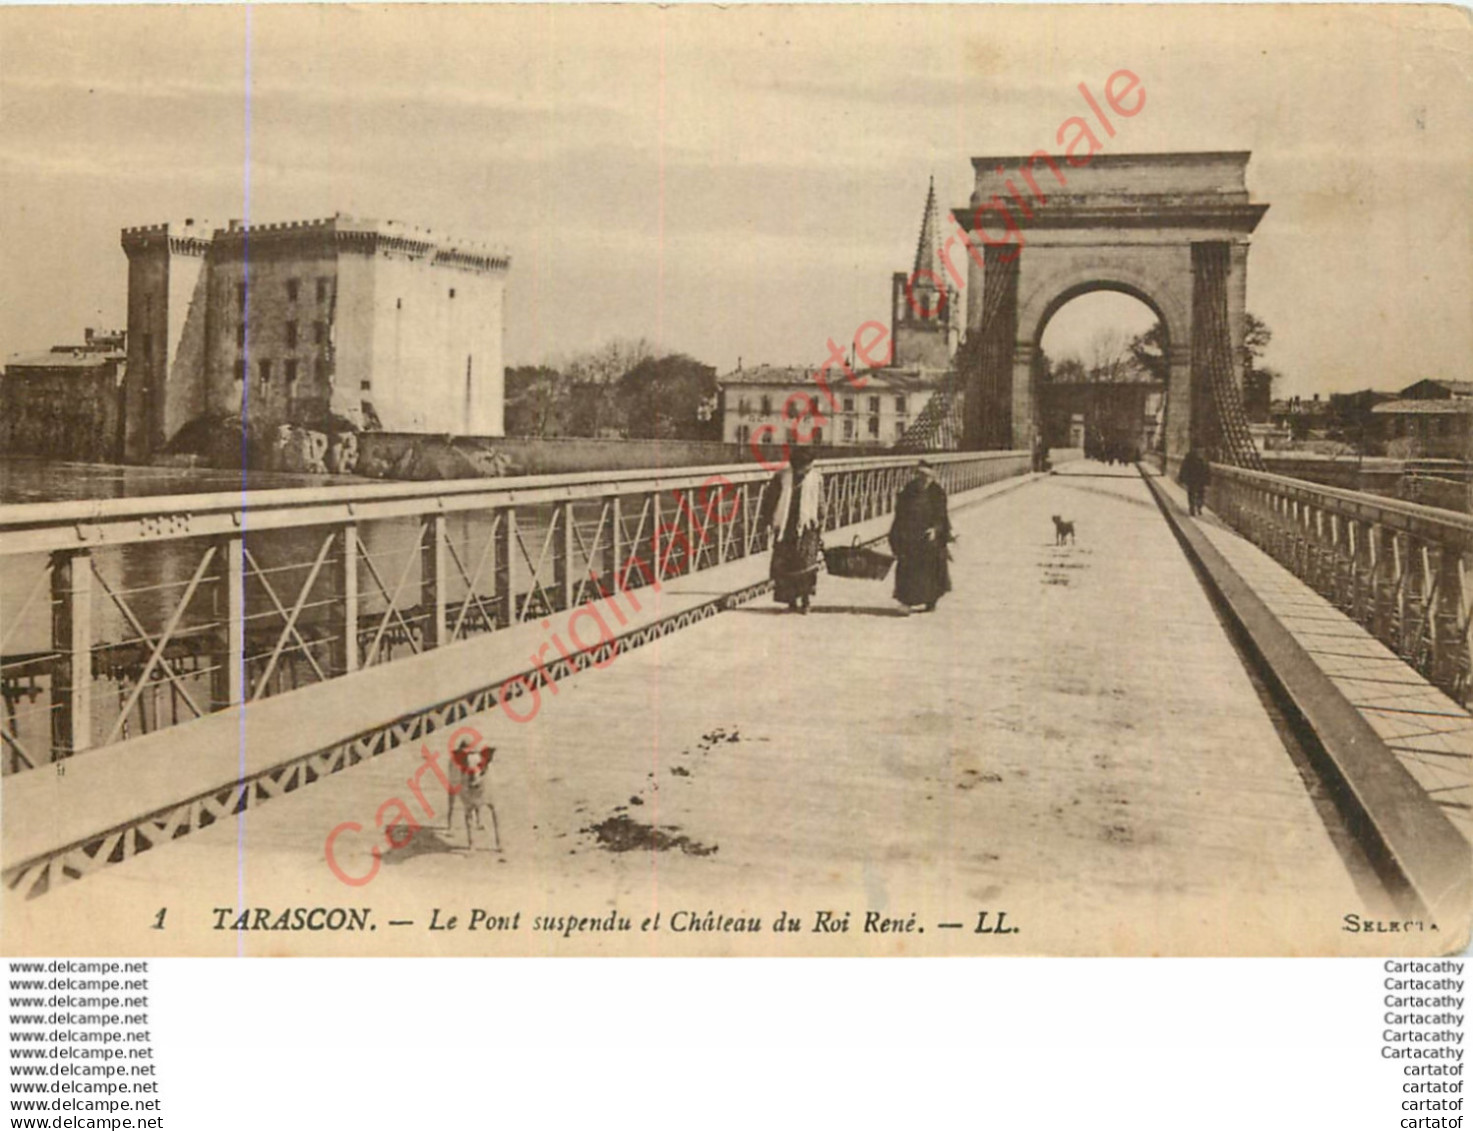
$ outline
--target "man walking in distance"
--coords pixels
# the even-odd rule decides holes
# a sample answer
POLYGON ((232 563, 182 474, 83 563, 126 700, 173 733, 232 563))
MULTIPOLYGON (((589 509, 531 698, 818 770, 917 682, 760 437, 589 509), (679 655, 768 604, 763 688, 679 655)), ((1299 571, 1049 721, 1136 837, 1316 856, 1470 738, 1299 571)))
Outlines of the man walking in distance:
POLYGON ((1195 517, 1200 514, 1204 506, 1206 491, 1210 481, 1210 466, 1196 447, 1192 447, 1184 458, 1180 470, 1180 481, 1187 491, 1190 515, 1195 517))

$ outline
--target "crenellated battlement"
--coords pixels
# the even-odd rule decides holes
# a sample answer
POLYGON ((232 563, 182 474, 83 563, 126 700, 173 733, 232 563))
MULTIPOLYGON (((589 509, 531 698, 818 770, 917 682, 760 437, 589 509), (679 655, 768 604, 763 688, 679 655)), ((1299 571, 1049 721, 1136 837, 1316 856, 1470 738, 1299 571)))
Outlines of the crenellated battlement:
POLYGON ((231 219, 220 235, 265 236, 293 233, 308 234, 321 231, 331 231, 339 218, 335 216, 315 219, 264 223, 249 223, 241 219, 231 219))
POLYGON ((262 241, 274 246, 295 241, 327 241, 359 254, 386 253, 427 260, 433 265, 483 273, 504 272, 510 268, 509 249, 489 242, 452 237, 423 226, 392 220, 361 219, 339 212, 331 217, 263 223, 233 219, 222 229, 207 221, 190 219, 124 228, 121 233, 122 246, 128 254, 166 246, 172 252, 184 254, 206 254, 213 245, 226 255, 242 253, 251 242, 262 241))
POLYGON ((331 217, 267 223, 249 223, 237 219, 215 234, 223 249, 232 251, 253 242, 327 241, 358 254, 375 254, 382 252, 429 260, 432 265, 484 272, 507 271, 510 265, 510 255, 506 248, 486 242, 451 237, 429 228, 394 220, 361 219, 340 212, 331 217))
POLYGON ((207 253, 217 233, 216 225, 212 221, 187 218, 181 221, 173 221, 123 228, 119 239, 125 252, 130 255, 151 249, 164 248, 174 254, 203 255, 207 253))
POLYGON ((435 264, 463 269, 484 272, 507 272, 510 266, 510 256, 505 252, 496 252, 489 249, 483 252, 468 251, 461 247, 442 247, 435 252, 435 264))

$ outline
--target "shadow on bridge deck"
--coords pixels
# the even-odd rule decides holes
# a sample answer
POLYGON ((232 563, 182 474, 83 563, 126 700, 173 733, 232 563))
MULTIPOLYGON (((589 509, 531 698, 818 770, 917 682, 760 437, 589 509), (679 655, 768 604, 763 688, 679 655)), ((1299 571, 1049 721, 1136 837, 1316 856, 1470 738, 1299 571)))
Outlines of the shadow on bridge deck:
MULTIPOLYGON (((139 953, 319 953, 693 953, 1332 953, 1344 951, 1343 915, 1383 918, 1391 906, 1362 867, 1342 853, 1205 593, 1136 472, 1091 465, 998 491, 955 513, 954 590, 934 614, 904 615, 883 583, 821 577, 814 616, 778 615, 764 601, 715 617, 563 683, 526 725, 492 713, 468 721, 499 748, 492 777, 505 854, 462 851, 464 831, 444 829, 444 792, 427 773, 421 783, 435 816, 425 819, 406 786, 420 753, 405 747, 31 902, 8 900, 5 924, 39 952, 71 953, 78 921, 136 922, 139 953), (326 934, 217 931, 215 909, 321 906, 373 907, 372 942, 326 934), (407 847, 370 856, 389 799, 403 798, 423 823, 407 847), (631 919, 628 933, 534 931, 535 916, 606 917, 612 910, 631 919), (761 934, 674 930, 676 913, 760 918, 761 934), (515 930, 469 933, 462 928, 473 908, 519 918, 515 930), (915 921, 916 933, 863 935, 866 912, 915 921), (363 887, 336 879, 323 852, 330 831, 349 820, 362 826, 337 840, 336 865, 363 887), (850 913, 848 932, 814 933, 818 912, 850 913), (976 932, 981 912, 1006 912, 1009 933, 976 932), (1054 545, 1054 514, 1075 521, 1076 541, 1054 545), (429 931, 434 910, 460 916, 461 930, 429 931), (782 912, 801 920, 799 933, 770 931, 782 912), (173 907, 164 933, 147 929, 162 905, 173 907), (661 929, 639 929, 658 911, 661 929)), ((1365 940, 1358 953, 1439 950, 1438 939, 1365 940)))

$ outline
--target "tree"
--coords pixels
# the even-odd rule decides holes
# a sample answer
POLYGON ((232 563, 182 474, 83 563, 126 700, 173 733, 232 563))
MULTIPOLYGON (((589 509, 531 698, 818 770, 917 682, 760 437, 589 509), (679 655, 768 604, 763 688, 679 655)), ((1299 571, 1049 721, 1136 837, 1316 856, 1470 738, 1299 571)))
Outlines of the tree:
POLYGON ((1280 373, 1270 368, 1252 368, 1244 372, 1244 409, 1249 421, 1257 423, 1263 423, 1268 421, 1271 415, 1274 385, 1280 378, 1280 373))
POLYGON ((1063 358, 1051 367, 1051 380, 1056 383, 1084 383, 1090 378, 1083 363, 1077 356, 1070 355, 1063 358))
POLYGON ((1270 418, 1274 382, 1280 378, 1277 372, 1259 364, 1272 338, 1272 330, 1259 318, 1251 312, 1245 312, 1243 344, 1239 353, 1243 375, 1244 408, 1249 420, 1258 423, 1266 422, 1270 418))
POLYGON ((1245 370, 1254 368, 1263 355, 1272 338, 1272 330, 1259 318, 1251 312, 1244 312, 1245 327, 1242 351, 1242 363, 1245 370))
POLYGON ((1137 375, 1135 362, 1130 346, 1123 332, 1113 327, 1105 327, 1096 331, 1090 341, 1090 353, 1089 380, 1100 383, 1120 383, 1134 380, 1137 375))
POLYGON ((507 368, 506 373, 505 427, 507 435, 538 438, 556 437, 567 433, 569 423, 570 391, 569 382, 558 370, 544 365, 507 368))
POLYGON ((562 363, 508 368, 506 376, 506 427, 509 435, 542 438, 561 436, 687 439, 720 439, 715 369, 680 353, 661 355, 644 339, 633 341, 616 340, 562 363))
POLYGON ((1128 347, 1135 365, 1155 382, 1166 387, 1169 383, 1168 335, 1164 323, 1158 320, 1147 331, 1132 338, 1128 347))
POLYGON ((683 354, 678 353, 643 360, 620 379, 618 389, 630 437, 666 439, 719 439, 719 427, 714 413, 705 410, 716 395, 716 373, 714 367, 705 365, 683 354))
POLYGON ((593 351, 575 357, 565 369, 570 385, 569 434, 592 437, 627 434, 627 425, 619 395, 619 384, 626 374, 655 354, 648 341, 640 339, 635 341, 614 340, 593 351))

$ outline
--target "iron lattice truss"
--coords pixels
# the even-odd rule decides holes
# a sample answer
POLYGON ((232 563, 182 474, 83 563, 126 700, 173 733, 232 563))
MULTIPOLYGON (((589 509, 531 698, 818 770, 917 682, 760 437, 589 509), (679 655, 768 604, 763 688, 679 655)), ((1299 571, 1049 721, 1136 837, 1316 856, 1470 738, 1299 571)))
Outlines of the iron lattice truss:
POLYGON ((964 437, 966 394, 963 372, 959 367, 947 375, 901 438, 894 446, 894 451, 902 453, 952 451, 960 449, 964 437))
POLYGON ((1007 392, 1013 358, 1013 339, 1016 333, 1016 304, 1019 256, 1015 249, 1009 259, 1004 248, 984 248, 983 306, 980 324, 957 349, 952 370, 895 446, 897 452, 952 451, 967 447, 980 450, 1008 448, 1011 435, 1011 403, 1007 392))
POLYGON ((1206 444, 1215 462, 1260 471, 1266 468, 1249 431, 1232 354, 1227 295, 1230 247, 1226 242, 1193 243, 1192 252, 1194 273, 1193 346, 1193 369, 1196 376, 1206 375, 1206 388, 1196 402, 1206 418, 1200 440, 1206 444))

